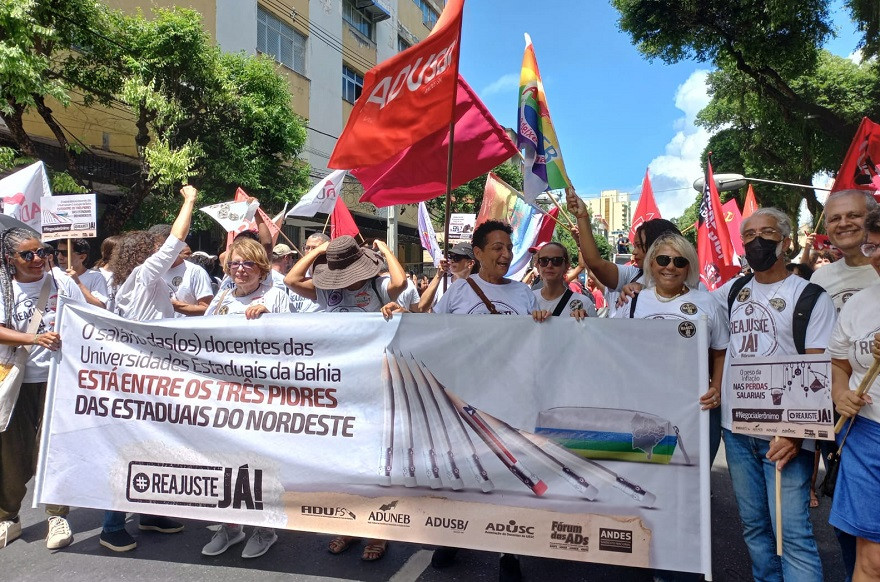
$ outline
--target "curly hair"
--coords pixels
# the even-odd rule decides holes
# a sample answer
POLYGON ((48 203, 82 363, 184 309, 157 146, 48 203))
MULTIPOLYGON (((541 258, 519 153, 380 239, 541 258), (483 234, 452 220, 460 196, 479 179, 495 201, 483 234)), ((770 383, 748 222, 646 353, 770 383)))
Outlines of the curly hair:
POLYGON ((118 287, 122 285, 134 269, 141 264, 156 251, 156 238, 147 231, 131 231, 122 235, 121 239, 113 250, 110 260, 107 267, 113 274, 113 284, 118 287))
POLYGON ((258 242, 250 238, 242 237, 234 240, 230 246, 226 256, 226 260, 223 266, 224 272, 228 275, 232 275, 229 270, 229 263, 233 255, 237 254, 242 259, 246 261, 253 261, 257 266, 260 272, 260 280, 264 280, 271 270, 271 266, 265 248, 258 242))
POLYGON ((40 239, 32 230, 18 227, 9 229, 0 234, 0 290, 5 308, 4 325, 8 328, 15 329, 12 320, 12 316, 14 309, 14 294, 12 282, 15 275, 15 268, 10 259, 23 242, 40 239))

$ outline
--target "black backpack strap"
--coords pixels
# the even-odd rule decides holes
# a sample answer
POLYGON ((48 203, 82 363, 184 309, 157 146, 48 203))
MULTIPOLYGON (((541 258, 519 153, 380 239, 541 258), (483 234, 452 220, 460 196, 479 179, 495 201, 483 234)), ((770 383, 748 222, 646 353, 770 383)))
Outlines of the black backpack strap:
POLYGON ((560 316, 562 312, 568 303, 573 293, 570 289, 566 289, 556 306, 552 314, 554 316, 560 316))
POLYGON ((634 294, 630 300, 630 307, 629 318, 634 318, 635 308, 636 310, 636 305, 639 294, 637 293, 635 294, 634 294))
POLYGON ((739 293, 754 276, 752 272, 737 279, 732 284, 727 298, 728 310, 728 318, 730 318, 732 311, 732 307, 735 300, 739 293))
POLYGON ((805 346, 807 329, 813 309, 820 295, 826 291, 820 286, 813 283, 808 283, 801 293, 796 303, 793 315, 793 338, 796 349, 799 354, 805 354, 805 346))

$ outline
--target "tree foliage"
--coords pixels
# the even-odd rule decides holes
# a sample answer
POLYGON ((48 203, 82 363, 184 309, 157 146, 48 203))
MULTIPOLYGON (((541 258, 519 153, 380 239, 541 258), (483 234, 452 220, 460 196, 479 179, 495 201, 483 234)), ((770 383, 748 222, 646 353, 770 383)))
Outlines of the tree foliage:
MULTIPOLYGON (((239 185, 267 207, 280 206, 284 200, 294 200, 308 185, 307 166, 297 159, 306 139, 302 121, 292 111, 287 81, 276 72, 274 62, 267 58, 223 53, 207 38, 198 12, 182 9, 154 9, 154 19, 112 11, 97 0, 0 0, 0 24, 11 31, 0 39, 0 88, 3 98, 0 114, 10 127, 21 152, 34 157, 35 151, 26 134, 14 131, 26 111, 37 110, 51 129, 54 118, 45 101, 49 96, 65 107, 74 96, 87 106, 98 104, 119 110, 135 124, 139 172, 134 181, 127 179, 125 196, 105 215, 105 225, 111 234, 124 227, 170 220, 179 202, 175 193, 182 183, 192 182, 202 190, 201 205, 229 199, 239 185)), ((79 180, 76 155, 60 128, 56 135, 67 157, 69 173, 79 180)))

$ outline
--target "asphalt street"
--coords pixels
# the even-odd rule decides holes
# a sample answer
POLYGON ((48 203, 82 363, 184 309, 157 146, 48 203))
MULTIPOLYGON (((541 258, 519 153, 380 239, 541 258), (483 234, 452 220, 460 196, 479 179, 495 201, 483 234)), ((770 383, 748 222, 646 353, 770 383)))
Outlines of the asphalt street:
MULTIPOLYGON (((430 567, 431 547, 392 542, 385 557, 378 562, 366 563, 360 560, 361 547, 355 546, 342 555, 332 556, 325 549, 331 536, 279 530, 279 540, 264 557, 248 560, 240 558, 243 542, 217 557, 203 557, 199 551, 212 535, 206 522, 184 520, 187 529, 177 534, 166 535, 138 531, 136 518, 128 523, 128 529, 138 540, 138 547, 129 553, 118 554, 101 547, 98 542, 103 512, 92 509, 73 509, 68 519, 76 537, 72 545, 57 552, 45 548, 46 518, 42 509, 32 509, 30 495, 21 514, 23 528, 22 537, 0 551, 0 569, 3 581, 60 581, 67 582, 111 580, 154 582, 158 580, 210 580, 214 582, 236 582, 278 580, 313 582, 355 580, 405 582, 477 582, 498 580, 498 554, 464 550, 451 568, 438 571, 430 567)), ((720 582, 750 581, 750 563, 744 542, 722 449, 712 470, 712 535, 713 579, 720 582)), ((521 557, 524 579, 533 582, 601 581, 628 582, 651 581, 650 571, 538 558, 521 557)), ((827 521, 831 499, 821 498, 820 508, 812 510, 813 522, 827 581, 840 582, 844 577, 836 540, 827 521)), ((671 536, 676 532, 654 532, 671 536)))

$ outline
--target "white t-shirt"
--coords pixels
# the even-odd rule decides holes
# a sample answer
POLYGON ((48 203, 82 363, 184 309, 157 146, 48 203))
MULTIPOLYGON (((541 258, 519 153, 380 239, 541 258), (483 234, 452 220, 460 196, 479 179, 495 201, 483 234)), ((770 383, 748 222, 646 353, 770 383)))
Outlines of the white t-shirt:
POLYGON ((846 301, 853 295, 861 290, 880 282, 880 277, 870 264, 861 266, 853 267, 846 264, 845 260, 841 259, 833 263, 825 265, 815 271, 811 277, 810 281, 824 288, 830 295, 838 312, 846 301))
POLYGON ((134 321, 143 321, 167 318, 172 318, 176 315, 171 302, 173 290, 163 277, 186 244, 170 234, 159 250, 145 260, 143 264, 137 266, 119 288, 115 297, 115 312, 121 316, 134 321))
MULTIPOLYGON (((50 277, 50 287, 46 308, 37 332, 55 331, 55 322, 60 295, 63 302, 70 301, 85 303, 85 299, 78 286, 65 274, 58 269, 53 269, 54 282, 51 275, 45 273, 39 281, 28 283, 21 283, 13 279, 12 283, 14 302, 12 318, 13 329, 25 333, 36 308, 44 281, 50 277)), ((36 344, 31 350, 30 356, 25 367, 23 383, 47 382, 52 351, 36 344)), ((6 307, 0 293, 0 325, 5 321, 6 307)))
MULTIPOLYGON (((852 373, 849 380, 849 389, 854 390, 858 387, 874 360, 871 350, 874 335, 880 332, 880 283, 876 283, 852 296, 839 312, 839 317, 832 334, 828 350, 832 358, 848 360, 852 368, 852 373)), ((880 399, 876 404, 862 406, 859 415, 880 423, 880 399)), ((880 392, 880 377, 870 387, 875 399, 880 392)))
POLYGON ((379 312, 382 306, 390 302, 390 298, 387 290, 391 278, 387 276, 380 276, 373 279, 365 281, 364 285, 357 290, 338 289, 330 290, 316 288, 317 296, 317 302, 322 309, 327 312, 379 312), (375 295, 377 290, 380 296, 375 295))
POLYGON ((409 310, 414 303, 417 306, 420 300, 420 297, 416 286, 411 279, 407 278, 407 283, 405 289, 401 292, 396 301, 400 305, 409 310))
POLYGON ((105 301, 106 309, 115 313, 115 296, 118 288, 113 283, 113 273, 101 266, 98 270, 105 280, 107 292, 107 300, 105 301))
POLYGON ((264 280, 253 292, 245 296, 237 297, 233 294, 234 288, 230 287, 221 291, 214 297, 204 315, 215 315, 242 314, 249 306, 262 304, 266 306, 270 313, 290 313, 289 302, 286 292, 272 285, 271 280, 264 280))
MULTIPOLYGON (((639 293, 635 308, 634 318, 639 319, 696 320, 706 314, 709 334, 709 348, 717 350, 724 350, 728 348, 729 340, 729 330, 726 311, 714 299, 709 292, 700 290, 692 290, 667 302, 661 301, 657 296, 654 288, 646 288, 639 293)), ((631 305, 627 304, 617 311, 614 317, 619 318, 630 318, 631 305)))
MULTIPOLYGON (((560 316, 569 316, 574 311, 584 309, 589 317, 598 317, 594 303, 587 297, 581 294, 576 293, 572 293, 566 307, 561 312, 560 316)), ((542 293, 543 289, 539 289, 533 290, 537 303, 536 310, 545 310, 549 311, 553 314, 565 292, 568 288, 566 287, 561 295, 553 299, 549 300, 543 298, 542 293)))
POLYGON ((105 304, 106 308, 109 294, 106 277, 99 271, 94 269, 88 269, 82 274, 78 276, 79 280, 94 297, 105 304))
MULTIPOLYGON (((742 358, 797 354, 793 336, 793 310, 803 290, 809 282, 797 276, 790 275, 781 281, 769 284, 758 283, 754 278, 746 284, 735 299, 730 314, 730 341, 726 355, 722 403, 732 401, 729 368, 731 361, 742 358)), ((818 297, 806 330, 805 349, 826 349, 836 320, 836 311, 829 295, 825 293, 818 297)), ((732 279, 711 294, 716 301, 723 301, 723 308, 727 309, 727 299, 730 288, 736 279, 732 279)), ((729 429, 731 425, 731 407, 722 405, 722 426, 729 429)), ((811 449, 806 440, 804 448, 811 449)))
MULTIPOLYGON (((173 291, 173 295, 175 300, 191 305, 197 304, 198 300, 205 297, 213 297, 213 292, 210 277, 205 269, 184 259, 182 263, 171 268, 162 277, 173 291)), ((177 315, 183 317, 183 313, 177 315)))
MULTIPOLYGON (((606 287, 604 295, 606 300, 607 312, 607 317, 615 317, 618 310, 617 305, 617 301, 624 286, 630 283, 635 282, 643 283, 643 274, 640 268, 631 264, 625 265, 616 265, 618 272, 618 285, 614 288, 606 287)), ((620 308, 621 311, 625 310, 628 315, 628 306, 625 305, 620 308)))
MULTIPOLYGON (((469 277, 476 283, 491 302, 499 313, 513 315, 526 315, 537 309, 537 302, 534 294, 528 286, 521 282, 508 280, 505 284, 493 284, 485 281, 477 274, 469 277)), ((480 314, 487 314, 491 313, 480 297, 475 293, 465 278, 456 281, 450 286, 434 308, 435 313, 480 314)))

